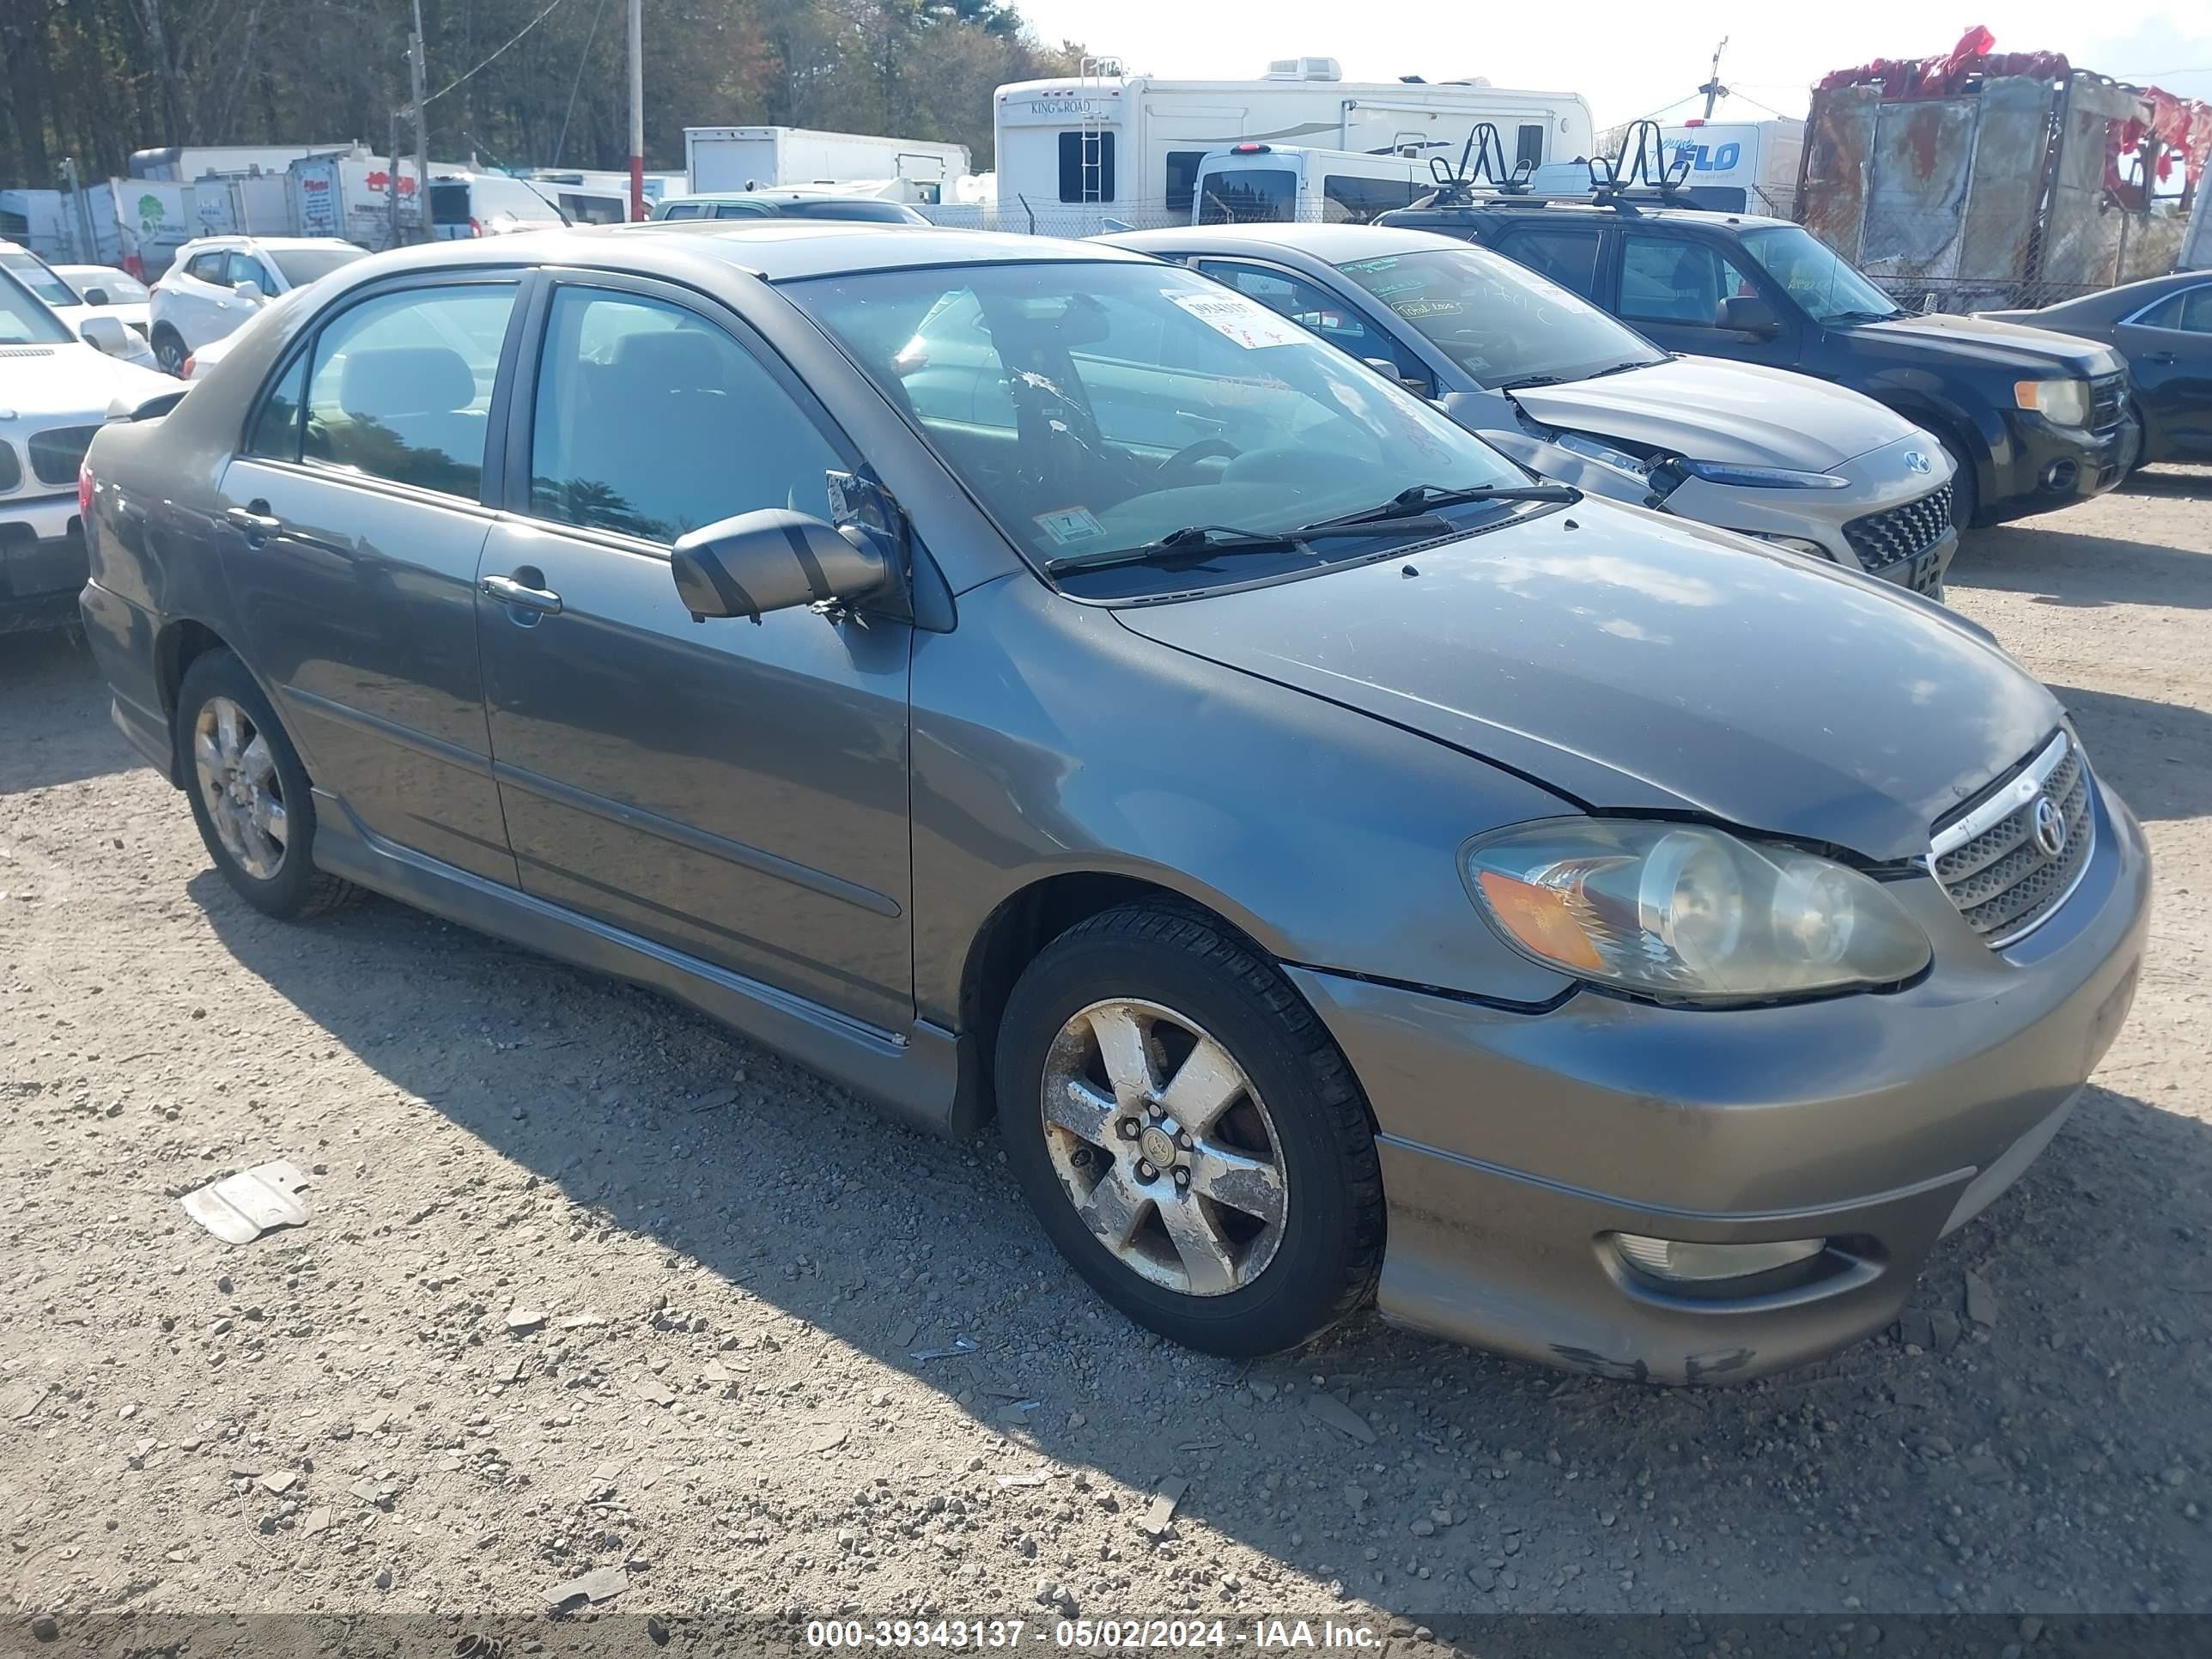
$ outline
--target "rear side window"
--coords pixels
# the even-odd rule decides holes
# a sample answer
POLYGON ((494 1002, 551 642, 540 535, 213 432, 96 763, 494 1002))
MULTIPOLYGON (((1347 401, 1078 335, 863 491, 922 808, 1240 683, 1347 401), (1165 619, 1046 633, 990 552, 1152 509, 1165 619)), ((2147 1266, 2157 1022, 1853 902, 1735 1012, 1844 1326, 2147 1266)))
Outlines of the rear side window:
POLYGON ((1322 216, 1325 222, 1368 223, 1384 212, 1409 206, 1415 191, 1411 179, 1395 179, 1347 175, 1330 175, 1324 177, 1322 216))
POLYGON ((720 519, 762 508, 786 508, 829 517, 825 473, 844 463, 811 418, 758 361, 720 327, 687 310, 652 298, 566 286, 554 296, 540 362, 532 422, 531 507, 534 515, 561 523, 605 529, 663 544, 720 519))
POLYGON ((1594 298, 1596 286, 1595 270, 1600 240, 1598 232, 1562 229, 1534 228, 1510 232, 1498 243, 1498 251, 1584 298, 1594 298))
POLYGON ((1734 263, 1709 244, 1634 233, 1627 236, 1623 248, 1620 313, 1624 318, 1709 327, 1715 325, 1719 303, 1723 298, 1757 295, 1758 289, 1734 263))
POLYGON ((1066 203, 1115 199, 1115 133, 1067 131, 1058 135, 1060 200, 1066 203))
POLYGON ((515 294, 512 285, 449 286, 388 293, 348 309, 324 327, 316 343, 306 398, 303 459, 470 500, 477 500, 498 361, 515 294))
POLYGON ((695 203, 677 203, 670 204, 659 216, 667 220, 683 220, 696 219, 703 216, 701 204, 695 203))
POLYGON ((245 453, 252 457, 295 463, 301 457, 301 410, 307 366, 307 353, 297 353, 290 367, 267 392, 247 435, 245 453))

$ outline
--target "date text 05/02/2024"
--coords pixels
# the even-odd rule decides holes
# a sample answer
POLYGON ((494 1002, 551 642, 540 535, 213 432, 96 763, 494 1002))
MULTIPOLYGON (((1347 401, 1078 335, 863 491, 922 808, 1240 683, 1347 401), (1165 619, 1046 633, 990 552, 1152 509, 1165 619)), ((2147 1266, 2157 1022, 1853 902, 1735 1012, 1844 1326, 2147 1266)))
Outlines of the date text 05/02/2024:
POLYGON ((1076 1619, 1047 1622, 1011 1619, 933 1619, 811 1620, 804 1631, 810 1649, 1006 1650, 1035 1646, 1089 1651, 1243 1648, 1260 1652, 1335 1650, 1374 1650, 1382 1647, 1381 1633, 1371 1625, 1333 1620, 1255 1619, 1237 1621, 1196 1619, 1076 1619))

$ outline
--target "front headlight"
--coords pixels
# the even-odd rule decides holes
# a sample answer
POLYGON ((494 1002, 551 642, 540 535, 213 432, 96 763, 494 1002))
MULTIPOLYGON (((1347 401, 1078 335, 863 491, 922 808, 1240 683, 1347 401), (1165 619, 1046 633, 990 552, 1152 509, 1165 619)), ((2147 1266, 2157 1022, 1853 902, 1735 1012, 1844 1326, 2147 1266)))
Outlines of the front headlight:
POLYGON ((1583 979, 1667 1000, 1745 1001, 1892 984, 1911 979, 1931 960, 1925 934, 1881 885, 1843 865, 1782 845, 1750 842, 1704 826, 1653 822, 1561 818, 1521 827, 1471 842, 1463 854, 1463 876, 1480 909, 1510 943, 1540 963, 1583 979))
POLYGON ((1746 465, 1685 459, 1676 463, 1680 471, 1705 482, 1744 488, 1767 489, 1836 489, 1847 487, 1849 480, 1831 474, 1746 465))
POLYGON ((2091 404, 2088 383, 2076 380, 2023 380, 2015 383, 2015 400, 2019 409, 2039 413, 2056 424, 2072 428, 2087 424, 2091 404))

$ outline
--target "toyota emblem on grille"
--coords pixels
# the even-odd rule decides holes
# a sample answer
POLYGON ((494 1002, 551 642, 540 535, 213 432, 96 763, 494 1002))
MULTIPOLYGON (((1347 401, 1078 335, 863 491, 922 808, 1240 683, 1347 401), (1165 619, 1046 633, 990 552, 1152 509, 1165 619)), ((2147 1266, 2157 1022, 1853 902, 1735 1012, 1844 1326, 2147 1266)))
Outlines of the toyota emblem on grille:
POLYGON ((1912 451, 1905 453, 1903 458, 1904 463, 1910 471, 1923 475, 1930 472, 1932 465, 1929 457, 1923 452, 1912 451))
POLYGON ((2048 859, 2055 860, 2062 856, 2066 848, 2069 833, 2065 821, 2059 809, 2047 793, 2038 797, 2033 807, 2033 828, 2037 844, 2048 859))

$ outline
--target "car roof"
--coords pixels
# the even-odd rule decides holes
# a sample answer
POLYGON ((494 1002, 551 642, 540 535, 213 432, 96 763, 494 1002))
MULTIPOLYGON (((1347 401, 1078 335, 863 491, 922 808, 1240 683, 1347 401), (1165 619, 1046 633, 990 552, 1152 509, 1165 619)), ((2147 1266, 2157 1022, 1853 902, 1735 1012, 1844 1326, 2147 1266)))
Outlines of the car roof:
POLYGON ((1463 240, 1413 228, 1344 223, 1269 222, 1213 226, 1183 227, 1116 234, 1095 240, 1139 252, 1200 252, 1263 253, 1272 251, 1294 251, 1334 265, 1363 258, 1450 247, 1465 248, 1463 240))
POLYGON ((2170 294, 2212 283, 2212 269, 2190 271, 2178 271, 2083 295, 2035 309, 2004 313, 2005 316, 2027 319, 2047 317, 2057 319, 2100 323, 2114 320, 2158 302, 2170 294))
POLYGON ((347 286, 410 270, 434 270, 454 267, 565 264, 696 277, 714 265, 774 282, 871 270, 995 264, 1134 261, 1141 255, 1092 243, 1027 235, 867 222, 763 217, 757 221, 653 221, 611 226, 538 229, 486 239, 468 239, 415 246, 370 257, 346 268, 347 286))
POLYGON ((1418 204, 1392 212, 1393 218, 1432 214, 1452 222, 1485 222, 1510 216, 1515 218, 1571 216, 1599 219, 1601 222, 1674 224, 1690 227, 1751 228, 1791 225, 1794 222, 1768 216, 1633 204, 1634 212, 1623 212, 1620 208, 1578 200, 1524 201, 1499 197, 1472 204, 1418 204))
POLYGON ((864 196, 847 191, 834 191, 799 187, 776 187, 747 191, 692 192, 663 197, 661 202, 738 203, 755 201, 771 201, 779 203, 889 201, 885 198, 864 196))

